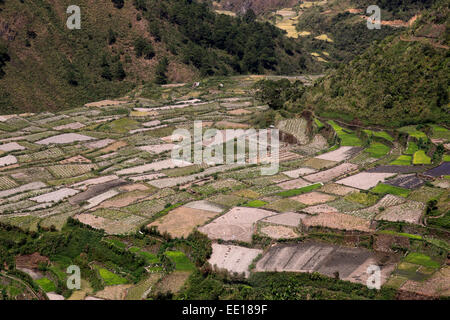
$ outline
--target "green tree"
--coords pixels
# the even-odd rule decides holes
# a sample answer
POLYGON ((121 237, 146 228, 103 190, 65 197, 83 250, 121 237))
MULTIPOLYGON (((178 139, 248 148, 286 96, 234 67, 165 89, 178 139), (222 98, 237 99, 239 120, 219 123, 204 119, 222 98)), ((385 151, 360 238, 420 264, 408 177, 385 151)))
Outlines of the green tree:
POLYGON ((117 80, 121 81, 126 78, 126 73, 123 67, 123 65, 121 61, 118 61, 116 66, 115 75, 116 79, 119 79, 117 80))
POLYGON ((155 83, 160 84, 166 84, 167 82, 167 74, 166 76, 168 65, 168 61, 167 57, 163 57, 158 64, 156 68, 156 74, 155 83))
POLYGON ((123 8, 124 4, 124 0, 112 0, 113 3, 115 8, 119 9, 123 8))
POLYGON ((117 39, 116 36, 115 32, 110 28, 108 32, 108 41, 109 45, 111 45, 115 43, 117 39))
POLYGON ((145 39, 141 37, 139 37, 135 40, 134 45, 134 47, 136 55, 136 57, 143 57, 146 59, 151 59, 154 57, 155 53, 152 44, 145 39))
POLYGON ((6 46, 2 44, 0 44, 0 80, 5 74, 5 72, 3 71, 3 67, 7 64, 5 63, 10 61, 10 57, 6 46))

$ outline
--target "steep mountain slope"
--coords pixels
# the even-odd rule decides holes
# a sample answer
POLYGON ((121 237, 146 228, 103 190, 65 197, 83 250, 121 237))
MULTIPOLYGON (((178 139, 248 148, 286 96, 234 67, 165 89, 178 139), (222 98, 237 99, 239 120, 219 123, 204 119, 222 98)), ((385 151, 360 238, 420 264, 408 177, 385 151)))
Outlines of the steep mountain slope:
POLYGON ((185 0, 120 0, 76 1, 81 10, 81 30, 70 30, 66 27, 67 9, 74 2, 67 0, 36 0, 32 1, 0 1, 0 112, 51 110, 79 105, 93 100, 120 96, 144 81, 156 81, 161 84, 167 81, 182 82, 203 76, 248 73, 298 73, 314 66, 313 60, 275 28, 269 24, 256 22, 254 16, 248 15, 238 18, 214 14, 205 3, 185 0))
MULTIPOLYGON (((310 53, 312 59, 323 69, 336 67, 340 63, 347 63, 368 48, 373 41, 379 41, 390 35, 397 33, 410 24, 421 11, 429 8, 437 0, 400 0, 396 1, 378 0, 319 0, 311 1, 293 0, 263 0, 259 1, 245 0, 223 0, 219 2, 213 2, 213 7, 232 11, 237 14, 241 14, 251 9, 255 11, 261 21, 268 21, 287 32, 287 36, 295 38, 297 43, 306 51, 310 53), (381 8, 382 29, 367 30, 366 20, 370 15, 365 12, 370 5, 377 5, 381 8)), ((317 66, 316 71, 321 69, 317 66)))
POLYGON ((448 2, 443 1, 431 10, 424 13, 413 26, 398 36, 391 36, 372 46, 363 54, 348 64, 340 66, 338 70, 331 72, 305 94, 302 104, 325 116, 341 118, 348 121, 357 119, 366 123, 395 126, 404 124, 417 123, 432 121, 444 123, 450 123, 449 110, 449 76, 450 72, 449 39, 449 6, 448 2))
POLYGON ((258 15, 262 14, 282 8, 295 6, 299 1, 297 0, 219 0, 217 1, 212 1, 213 5, 217 8, 224 10, 230 11, 238 14, 242 14, 250 9, 254 11, 258 15))
POLYGON ((401 0, 397 1, 373 0, 329 0, 323 1, 307 2, 301 3, 294 8, 299 14, 298 21, 295 25, 298 40, 303 48, 313 54, 315 59, 322 62, 329 67, 335 67, 342 62, 347 63, 365 50, 375 41, 379 41, 390 35, 397 33, 409 25, 409 20, 413 21, 415 16, 424 10, 430 7, 436 0, 401 0), (366 9, 372 5, 377 5, 381 10, 382 29, 368 30, 366 20, 371 15, 366 13, 366 9))

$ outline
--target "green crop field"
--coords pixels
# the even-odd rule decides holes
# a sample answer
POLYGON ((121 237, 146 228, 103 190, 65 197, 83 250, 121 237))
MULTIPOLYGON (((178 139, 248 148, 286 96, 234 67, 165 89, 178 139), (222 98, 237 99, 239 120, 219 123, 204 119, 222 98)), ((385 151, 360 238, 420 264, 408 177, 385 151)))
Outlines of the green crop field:
POLYGON ((395 160, 390 163, 392 165, 400 165, 404 166, 411 165, 412 157, 407 155, 401 155, 395 160))
POLYGON ((145 251, 138 247, 132 247, 128 249, 131 252, 139 255, 143 257, 147 262, 147 263, 152 264, 159 263, 160 261, 156 254, 155 254, 145 251))
POLYGON ((307 186, 300 188, 289 190, 283 191, 276 194, 277 196, 286 197, 290 197, 306 193, 314 190, 321 187, 323 185, 320 183, 316 183, 318 184, 315 184, 307 186))
POLYGON ((175 265, 175 269, 178 271, 193 271, 195 270, 195 266, 183 252, 179 251, 166 251, 165 254, 175 265))
POLYGON ((375 204, 378 200, 380 198, 376 195, 367 193, 354 192, 344 197, 344 199, 349 201, 358 203, 366 206, 370 206, 375 204))
POLYGON ((432 129, 432 137, 436 139, 439 139, 450 140, 450 130, 444 127, 436 125, 431 125, 432 129))
POLYGON ((243 206, 258 208, 259 207, 261 207, 267 204, 267 202, 260 200, 254 200, 250 201, 243 206))
POLYGON ((124 278, 104 268, 98 267, 97 268, 97 269, 101 278, 102 278, 106 286, 125 284, 128 282, 127 279, 124 278))
POLYGON ((415 264, 424 266, 426 267, 438 269, 441 265, 439 263, 433 260, 428 256, 424 254, 420 253, 412 252, 408 254, 408 255, 404 260, 404 261, 415 264))
POLYGON ((381 158, 390 152, 390 148, 382 143, 374 142, 365 150, 374 158, 381 158))
POLYGON ((419 235, 411 234, 407 233, 397 232, 389 230, 383 230, 378 233, 383 234, 388 234, 392 235, 401 236, 416 240, 423 240, 423 237, 419 235))
POLYGON ((398 131, 403 133, 407 133, 408 135, 417 139, 423 139, 421 140, 426 141, 428 140, 427 135, 423 132, 416 129, 415 126, 404 126, 406 127, 399 128, 398 131))
POLYGON ((381 183, 374 187, 371 191, 374 193, 382 195, 389 194, 391 194, 399 196, 406 197, 410 194, 410 190, 381 183))
POLYGON ((363 130, 369 137, 372 136, 384 139, 389 141, 392 142, 394 141, 394 138, 387 133, 388 132, 382 131, 375 131, 367 129, 363 130))
POLYGON ((342 128, 342 127, 332 120, 331 120, 327 122, 332 126, 339 138, 342 146, 362 146, 362 142, 356 134, 350 130, 342 128))
POLYGON ((41 278, 34 281, 46 292, 52 292, 56 291, 56 286, 53 281, 45 277, 41 278))
POLYGON ((421 150, 420 150, 414 153, 413 161, 413 164, 417 165, 420 164, 431 164, 431 158, 426 155, 425 151, 421 150))
POLYGON ((324 125, 319 119, 315 118, 314 117, 314 121, 318 128, 319 129, 323 128, 324 126, 324 125))
POLYGON ((416 143, 412 141, 409 141, 408 144, 407 151, 406 149, 405 154, 410 155, 412 155, 419 150, 419 149, 416 143))

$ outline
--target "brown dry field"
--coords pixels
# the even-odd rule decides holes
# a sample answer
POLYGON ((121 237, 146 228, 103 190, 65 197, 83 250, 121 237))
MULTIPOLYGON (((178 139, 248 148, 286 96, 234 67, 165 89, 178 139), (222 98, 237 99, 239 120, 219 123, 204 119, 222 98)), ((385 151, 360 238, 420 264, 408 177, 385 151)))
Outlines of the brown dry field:
POLYGON ((105 153, 113 152, 116 151, 121 148, 127 145, 128 144, 124 141, 117 141, 106 147, 100 150, 100 152, 105 153))
POLYGON ((359 192, 359 190, 354 188, 349 187, 333 183, 332 183, 324 185, 321 189, 320 187, 319 191, 326 193, 335 194, 335 195, 344 196, 349 194, 353 192, 359 192))
POLYGON ((228 111, 228 114, 233 115, 242 115, 251 114, 252 112, 248 110, 244 109, 234 109, 236 110, 228 111))
POLYGON ((150 189, 146 185, 138 183, 135 184, 127 185, 119 187, 119 190, 127 192, 136 191, 144 191, 150 189))
POLYGON ((297 227, 300 223, 301 219, 306 216, 305 214, 301 214, 293 212, 285 212, 287 213, 282 213, 277 215, 271 216, 267 218, 262 220, 262 222, 266 222, 274 224, 282 225, 286 226, 297 227))
POLYGON ((326 204, 318 204, 320 205, 311 206, 303 209, 300 211, 310 214, 322 213, 339 212, 337 209, 326 204))
POLYGON ((364 219, 349 215, 333 212, 328 213, 319 213, 313 216, 308 216, 302 219, 302 224, 306 227, 317 227, 315 226, 330 228, 330 229, 347 230, 351 230, 367 232, 371 232, 370 225, 370 221, 364 219))
POLYGON ((99 229, 103 229, 108 234, 124 234, 132 232, 136 232, 141 224, 146 220, 140 216, 132 215, 127 218, 120 220, 114 220, 96 216, 92 214, 88 214, 82 213, 74 216, 74 218, 85 224, 89 225, 94 228, 99 229))
POLYGON ((127 101, 111 100, 103 100, 101 101, 93 102, 85 104, 86 107, 97 107, 114 106, 128 103, 127 101))
POLYGON ((333 196, 318 192, 312 192, 308 193, 293 197, 290 198, 306 205, 313 205, 320 204, 331 201, 335 199, 335 197, 333 196))
POLYGON ((358 169, 358 166, 353 164, 348 163, 344 163, 336 167, 323 171, 309 175, 303 177, 305 179, 312 182, 328 182, 334 179, 349 173, 358 169))
POLYGON ((168 232, 171 236, 176 237, 187 237, 196 227, 201 225, 217 215, 217 213, 209 211, 189 208, 183 206, 173 210, 166 215, 149 224, 148 227, 156 226, 160 233, 168 232))
POLYGON ((111 300, 124 300, 127 292, 127 290, 133 286, 129 284, 125 285, 105 286, 104 290, 98 291, 95 295, 95 296, 102 299, 111 300))
POLYGON ((267 226, 261 227, 260 231, 262 234, 267 236, 273 239, 291 239, 296 238, 300 235, 291 228, 286 226, 282 226, 278 225, 278 226, 273 225, 271 226, 267 226))
POLYGON ((233 122, 227 121, 221 121, 219 122, 218 122, 214 125, 218 128, 233 129, 245 129, 249 128, 249 125, 247 124, 233 122))
POLYGON ((305 179, 299 178, 297 179, 291 180, 277 184, 277 186, 285 190, 300 188, 310 185, 311 183, 304 180, 305 179))
POLYGON ((434 273, 432 277, 426 281, 420 282, 409 280, 404 283, 400 289, 429 296, 437 297, 438 296, 450 296, 450 266, 445 266, 440 270, 434 273))
POLYGON ((189 272, 176 271, 169 274, 156 284, 155 289, 151 291, 156 293, 159 292, 164 293, 169 292, 176 293, 180 291, 189 277, 191 273, 189 272))
POLYGON ((395 221, 393 222, 400 221, 407 222, 413 224, 420 224, 420 221, 425 209, 425 205, 423 203, 409 200, 404 203, 394 206, 386 208, 384 211, 377 215, 375 219, 378 220, 395 221))
POLYGON ((257 208, 243 207, 234 207, 225 214, 217 218, 210 223, 200 228, 199 231, 206 234, 211 239, 236 240, 246 242, 251 242, 256 222, 267 217, 274 215, 273 212, 257 208))
POLYGON ((99 184, 94 185, 90 186, 87 190, 77 194, 69 199, 70 204, 79 204, 90 199, 108 191, 113 189, 114 188, 125 185, 127 183, 125 180, 121 179, 115 179, 117 180, 113 180, 99 184))
POLYGON ((310 158, 303 163, 303 166, 309 167, 314 169, 319 170, 326 168, 332 167, 338 164, 338 162, 333 161, 325 160, 314 158, 310 158))
POLYGON ((76 156, 60 161, 61 164, 81 163, 91 163, 91 160, 88 159, 80 155, 79 155, 77 156, 76 156))
POLYGON ((42 256, 38 253, 36 251, 35 253, 28 255, 21 255, 16 257, 16 267, 21 268, 26 268, 33 269, 38 268, 40 262, 47 263, 51 261, 47 258, 48 257, 42 256))
POLYGON ((125 207, 131 204, 147 197, 149 193, 141 192, 131 192, 129 193, 121 194, 117 196, 103 202, 94 209, 107 208, 120 208, 125 207))
POLYGON ((261 250, 248 248, 232 245, 226 245, 213 243, 212 245, 213 253, 208 261, 213 268, 217 268, 219 270, 225 269, 226 270, 233 273, 235 272, 239 274, 243 273, 247 276, 250 274, 248 269, 253 260, 260 254, 264 251, 261 250))
POLYGON ((106 223, 106 219, 102 217, 100 217, 90 214, 80 214, 73 217, 83 223, 91 226, 94 228, 98 229, 102 229, 106 223))

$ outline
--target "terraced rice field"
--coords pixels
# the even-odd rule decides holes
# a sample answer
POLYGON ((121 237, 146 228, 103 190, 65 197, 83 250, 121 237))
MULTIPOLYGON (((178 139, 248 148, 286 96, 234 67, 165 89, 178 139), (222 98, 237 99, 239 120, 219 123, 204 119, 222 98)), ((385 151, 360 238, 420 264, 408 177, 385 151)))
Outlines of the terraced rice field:
POLYGON ((396 174, 388 173, 376 173, 362 172, 357 174, 337 181, 336 183, 355 188, 364 190, 368 190, 375 186, 380 182, 384 181, 388 178, 393 176, 396 174))
POLYGON ((343 146, 361 146, 362 142, 358 136, 353 132, 351 130, 345 129, 332 120, 328 121, 328 122, 332 127, 335 131, 341 142, 342 147, 343 146))
POLYGON ((175 237, 186 237, 192 232, 195 227, 202 225, 209 220, 217 215, 217 212, 190 208, 182 206, 170 212, 166 215, 160 218, 148 225, 149 228, 156 227, 161 234, 166 232, 175 237))
POLYGON ((413 158, 413 163, 414 165, 427 164, 431 164, 431 158, 426 155, 425 151, 421 150, 420 150, 416 152, 415 151, 413 158))
POLYGON ((301 235, 300 234, 292 228, 286 226, 278 225, 265 225, 260 227, 259 232, 262 235, 266 237, 277 240, 284 239, 293 239, 297 238, 301 235))
POLYGON ((309 142, 309 138, 307 134, 306 133, 306 129, 307 123, 305 119, 301 118, 299 119, 291 119, 282 121, 277 124, 277 128, 282 132, 284 132, 290 134, 296 138, 299 143, 299 144, 303 145, 309 142))
POLYGON ((334 212, 329 212, 327 213, 323 212, 317 214, 313 216, 307 216, 302 219, 302 226, 307 228, 314 227, 321 227, 336 230, 354 231, 369 232, 371 231, 370 225, 370 221, 365 219, 345 214, 338 213, 334 212))
POLYGON ((419 224, 420 220, 425 208, 424 204, 420 202, 412 201, 409 200, 404 203, 399 205, 390 207, 386 209, 376 217, 377 220, 394 221, 399 221, 406 222, 414 224, 419 224))
POLYGON ((205 226, 199 228, 200 231, 208 235, 209 238, 214 239, 231 240, 247 242, 251 242, 254 226, 256 222, 266 217, 274 215, 274 213, 266 210, 255 208, 236 207, 205 226))
POLYGON ((358 166, 350 163, 344 163, 340 165, 327 170, 326 170, 316 173, 310 175, 304 176, 304 180, 305 179, 312 182, 324 182, 322 183, 328 182, 346 174, 350 173, 358 169, 358 166))
MULTIPOLYGON (((267 271, 290 272, 318 272, 325 275, 334 276, 334 272, 338 272, 341 279, 365 284, 368 276, 365 271, 370 264, 375 264, 380 258, 367 250, 359 248, 348 248, 325 244, 310 242, 307 242, 294 245, 275 245, 257 262, 255 271, 260 272, 267 271)), ((389 263, 385 263, 381 271, 381 282, 384 283, 395 268, 394 261, 396 260, 388 258, 389 263)))
MULTIPOLYGON (((219 270, 247 277, 253 272, 277 271, 316 272, 332 277, 338 272, 341 279, 365 284, 367 265, 381 264, 384 282, 396 264, 394 256, 360 248, 372 246, 365 237, 377 237, 385 226, 393 227, 382 234, 398 238, 410 233, 422 244, 445 246, 445 241, 407 230, 402 232, 392 231, 400 225, 423 227, 433 219, 423 219, 428 201, 437 198, 440 208, 446 208, 449 170, 448 154, 444 152, 444 162, 432 155, 434 146, 425 153, 419 139, 446 139, 447 131, 432 125, 422 132, 415 127, 402 128, 410 137, 401 141, 394 141, 398 134, 394 129, 376 131, 357 127, 351 131, 341 122, 315 119, 310 121, 300 118, 279 120, 276 124, 288 138, 280 144, 280 171, 268 177, 261 172, 262 164, 211 164, 171 160, 171 152, 178 144, 180 136, 173 133, 177 127, 193 131, 193 120, 204 119, 202 131, 214 127, 221 135, 226 127, 247 127, 269 107, 252 98, 252 84, 268 76, 238 77, 231 91, 228 82, 218 91, 216 82, 205 90, 182 86, 158 88, 165 98, 145 99, 134 97, 143 105, 137 107, 134 100, 120 105, 120 111, 108 102, 98 102, 102 109, 83 107, 58 113, 40 114, 28 118, 25 126, 19 120, 0 133, 0 222, 31 231, 46 229, 63 230, 68 219, 72 218, 106 233, 101 242, 114 238, 108 243, 142 258, 148 274, 135 283, 131 276, 124 276, 113 265, 101 264, 92 267, 105 287, 101 290, 88 289, 72 294, 73 299, 139 299, 163 293, 180 291, 196 267, 188 238, 196 229, 211 240, 213 251, 208 262, 219 270), (159 251, 169 236, 177 239, 159 251), (307 241, 314 236, 324 240, 319 243, 307 241), (330 241, 361 246, 349 248, 330 241)), ((435 292, 443 282, 442 276, 431 275, 420 285, 408 278, 399 285, 414 292, 435 292)), ((446 215, 439 217, 439 228, 445 225, 446 215)), ((321 49, 317 49, 318 58, 329 56, 321 49)), ((50 284, 41 279, 42 285, 50 291, 50 284)), ((425 266, 404 261, 414 265, 416 270, 425 266)), ((202 147, 214 143, 205 139, 202 147)), ((53 299, 64 297, 55 293, 53 299)))
POLYGON ((293 197, 291 199, 295 200, 303 204, 308 205, 314 205, 329 202, 335 199, 335 197, 333 196, 318 192, 311 192, 309 193, 308 193, 293 197))
POLYGON ((395 160, 390 163, 392 165, 407 166, 411 164, 412 162, 412 157, 408 155, 401 155, 395 160))
POLYGON ((16 182, 12 179, 7 176, 0 176, 0 190, 12 189, 13 188, 17 186, 18 186, 17 182, 16 182))
POLYGON ((248 248, 231 245, 212 244, 213 253, 208 261, 210 265, 214 268, 220 269, 224 269, 230 272, 230 273, 245 274, 245 276, 249 276, 249 267, 252 262, 258 255, 262 254, 262 250, 248 248))
POLYGON ((46 145, 55 144, 68 144, 76 142, 80 142, 92 140, 95 138, 75 133, 66 133, 68 134, 63 134, 50 137, 36 142, 36 144, 46 145))
POLYGON ((353 155, 361 150, 360 148, 351 147, 347 146, 346 147, 344 146, 345 147, 341 147, 338 149, 318 156, 315 158, 320 159, 334 161, 339 162, 344 161, 350 159, 353 155))

